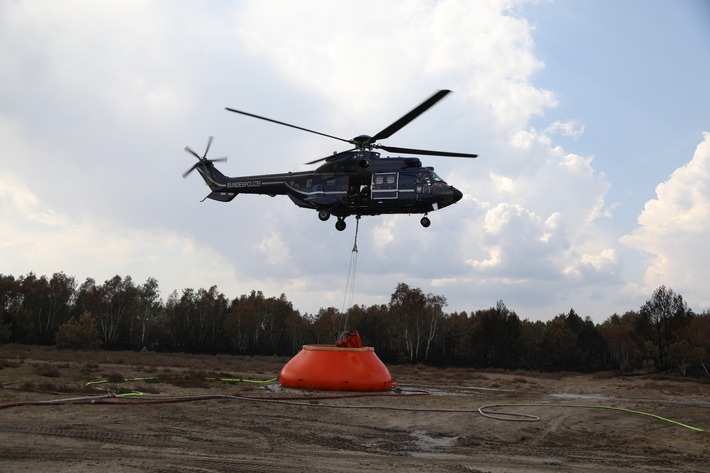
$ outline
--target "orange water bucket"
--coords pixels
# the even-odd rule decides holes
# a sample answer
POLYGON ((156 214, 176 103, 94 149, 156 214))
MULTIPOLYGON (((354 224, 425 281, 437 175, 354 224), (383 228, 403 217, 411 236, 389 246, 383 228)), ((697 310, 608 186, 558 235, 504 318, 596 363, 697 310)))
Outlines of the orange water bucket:
POLYGON ((334 345, 304 345, 301 351, 282 368, 279 377, 280 382, 284 387, 320 390, 368 391, 388 391, 392 385, 392 379, 388 369, 377 356, 372 347, 338 347, 334 345))

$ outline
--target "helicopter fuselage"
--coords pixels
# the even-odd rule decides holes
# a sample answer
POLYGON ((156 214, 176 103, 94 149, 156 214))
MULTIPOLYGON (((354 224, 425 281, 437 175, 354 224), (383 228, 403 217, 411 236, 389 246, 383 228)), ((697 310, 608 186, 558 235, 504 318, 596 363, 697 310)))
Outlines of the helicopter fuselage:
MULTIPOLYGON (((401 157, 382 158, 376 151, 355 151, 323 164, 313 171, 281 173, 238 177, 227 177, 220 173, 212 163, 197 168, 212 191, 207 198, 228 203, 239 194, 287 195, 297 206, 316 210, 320 219, 326 221, 332 214, 342 222, 345 217, 353 215, 408 214, 426 214, 453 204, 462 198, 462 193, 439 178, 432 167, 423 167, 419 158, 401 157)), ((428 227, 428 218, 421 223, 428 227)))
POLYGON ((363 134, 347 139, 228 107, 228 111, 344 142, 356 147, 307 163, 309 164, 326 161, 313 171, 234 177, 227 177, 215 168, 214 163, 227 158, 206 159, 213 138, 209 136, 205 153, 201 156, 188 147, 184 149, 198 160, 182 177, 186 177, 193 169, 198 171, 212 191, 206 198, 224 202, 232 201, 238 194, 287 195, 297 206, 316 210, 321 221, 326 221, 333 215, 337 216, 336 229, 340 231, 346 229, 345 218, 351 215, 357 216, 387 214, 425 214, 420 221, 425 228, 431 224, 427 214, 455 203, 464 195, 437 176, 433 167, 423 167, 419 157, 381 157, 373 148, 395 153, 462 158, 476 158, 477 154, 390 146, 377 142, 391 136, 426 111, 452 91, 443 88, 400 118, 372 136, 363 134))

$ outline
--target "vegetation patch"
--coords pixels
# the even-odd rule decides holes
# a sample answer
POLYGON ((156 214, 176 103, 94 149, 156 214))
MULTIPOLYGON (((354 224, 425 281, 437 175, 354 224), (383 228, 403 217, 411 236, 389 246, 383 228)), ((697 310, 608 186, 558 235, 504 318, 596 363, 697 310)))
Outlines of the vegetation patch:
POLYGON ((102 377, 107 381, 111 383, 118 383, 123 382, 125 381, 125 377, 121 373, 117 372, 108 372, 110 373, 103 374, 102 377))
POLYGON ((0 369, 7 368, 16 368, 20 366, 21 362, 21 361, 14 360, 0 359, 0 369))
POLYGON ((205 379, 207 378, 206 373, 200 373, 192 371, 183 374, 168 376, 164 378, 161 378, 161 381, 183 388, 196 388, 205 389, 210 387, 209 382, 205 379))
POLYGON ((40 364, 35 367, 35 373, 40 376, 45 377, 57 378, 61 377, 61 373, 59 369, 55 366, 47 364, 40 364))
MULTIPOLYGON (((40 345, 62 348, 60 358, 71 360, 77 352, 88 351, 101 363, 167 366, 201 371, 220 363, 227 369, 242 370, 246 361, 268 361, 268 355, 275 355, 273 363, 295 355, 307 343, 335 343, 335 334, 342 329, 355 330, 386 364, 417 364, 485 369, 491 368, 589 372, 601 371, 636 372, 644 370, 710 380, 710 309, 698 314, 689 308, 681 296, 665 286, 658 287, 642 307, 611 315, 600 324, 570 308, 569 313, 551 314, 547 322, 525 320, 499 300, 493 307, 462 312, 445 313, 446 299, 399 282, 387 305, 352 307, 343 313, 334 308, 321 309, 318 314, 300 314, 285 297, 266 297, 257 290, 229 301, 214 285, 208 289, 188 289, 166 302, 160 301, 158 284, 153 278, 137 286, 130 277, 116 276, 99 285, 90 277, 82 284, 61 272, 49 278, 31 273, 25 276, 0 275, 0 345, 13 344, 18 357, 34 356, 36 346, 20 349, 16 345, 40 345), (97 348, 112 350, 129 347, 133 352, 96 352, 97 348), (196 356, 168 352, 211 353, 196 356)), ((256 372, 267 373, 272 369, 253 367, 256 372)))

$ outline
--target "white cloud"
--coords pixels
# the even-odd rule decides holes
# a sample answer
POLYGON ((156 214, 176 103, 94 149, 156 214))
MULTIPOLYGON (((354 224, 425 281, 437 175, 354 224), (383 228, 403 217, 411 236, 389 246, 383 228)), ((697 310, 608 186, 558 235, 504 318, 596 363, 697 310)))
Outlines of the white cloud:
MULTIPOLYGON (((451 310, 473 310, 502 298, 509 305, 537 306, 584 297, 617 280, 623 256, 607 219, 612 209, 604 202, 610 185, 591 157, 558 146, 559 137, 579 139, 586 128, 577 120, 553 120, 535 130, 530 121, 558 104, 554 93, 535 84, 535 77, 544 67, 535 50, 531 25, 517 13, 524 1, 498 1, 288 2, 261 0, 227 4, 6 2, 0 5, 0 54, 8 66, 0 70, 0 140, 11 159, 5 162, 1 182, 2 239, 0 257, 12 273, 58 271, 100 279, 118 273, 156 277, 164 290, 216 285, 230 297, 255 289, 276 295, 284 292, 298 309, 313 312, 326 305, 340 306, 356 224, 351 217, 343 233, 285 199, 241 195, 231 203, 197 202, 207 193, 195 173, 183 181, 179 175, 195 161, 181 150, 187 143, 201 153, 207 135, 215 135, 211 157, 230 156, 219 168, 227 175, 304 170, 303 162, 343 149, 339 143, 224 112, 225 105, 344 137, 377 132, 442 87, 456 92, 386 143, 392 145, 482 153, 478 160, 421 159, 466 194, 458 204, 430 215, 432 226, 423 230, 416 215, 364 217, 361 222, 355 303, 385 303, 397 283, 403 281, 449 297, 451 310)), ((704 214, 684 211, 688 232, 704 214)))
MULTIPOLYGON (((595 223, 605 210, 603 201, 609 186, 603 175, 592 168, 592 158, 566 152, 554 144, 553 136, 580 137, 585 127, 575 120, 552 122, 542 133, 528 127, 529 118, 557 105, 554 93, 532 85, 532 76, 544 66, 535 56, 530 27, 524 19, 513 16, 511 3, 425 2, 319 5, 304 3, 283 6, 268 2, 250 3, 235 19, 237 35, 249 43, 251 53, 270 60, 281 75, 329 98, 332 104, 325 132, 340 134, 339 129, 373 132, 358 126, 384 126, 440 87, 453 88, 456 94, 397 135, 397 142, 434 147, 438 140, 454 148, 468 149, 470 140, 488 144, 493 152, 474 162, 447 162, 439 164, 457 169, 446 179, 466 192, 466 198, 455 206, 432 215, 433 227, 424 230, 417 226, 418 217, 373 217, 364 228, 361 239, 361 271, 372 271, 368 277, 386 281, 384 288, 394 287, 399 278, 426 286, 430 283, 444 291, 465 279, 493 292, 501 280, 523 292, 540 280, 562 283, 573 278, 579 285, 590 279, 599 280, 618 271, 619 257, 595 223), (341 16, 355 16, 362 11, 370 12, 367 22, 353 22, 329 32, 327 41, 323 41, 320 29, 302 28, 303 21, 294 21, 306 14, 308 24, 326 24, 341 16), (508 137, 519 142, 517 149, 495 143, 508 137), (371 248, 362 238, 372 231, 371 248), (369 268, 368 257, 381 263, 369 268)), ((294 258, 302 255, 289 240, 294 258)))
POLYGON ((558 306, 558 313, 576 305, 571 301, 584 300, 587 307, 597 306, 598 294, 605 294, 606 301, 617 298, 613 288, 621 279, 622 259, 616 239, 607 226, 605 198, 610 186, 604 174, 594 169, 592 158, 568 152, 554 142, 552 135, 562 128, 560 124, 552 124, 541 133, 531 127, 514 135, 496 159, 513 162, 503 166, 495 165, 486 179, 475 178, 466 184, 466 192, 475 210, 464 218, 466 222, 459 245, 459 253, 470 269, 455 280, 436 281, 441 290, 456 297, 476 301, 479 308, 487 295, 490 304, 501 298, 513 308, 523 300, 527 310, 520 314, 526 316, 545 306, 549 317, 557 313, 549 307, 558 306))
POLYGON ((563 136, 569 137, 576 138, 580 137, 584 132, 584 125, 576 121, 577 120, 560 121, 559 120, 554 122, 545 129, 545 134, 551 134, 558 133, 563 136))
POLYGON ((501 203, 487 211, 481 228, 484 232, 483 245, 489 249, 485 258, 471 258, 466 261, 471 267, 483 271, 483 275, 492 274, 509 277, 517 280, 548 279, 555 277, 554 261, 560 252, 565 250, 568 244, 564 227, 559 222, 559 215, 555 214, 545 219, 520 205, 501 203))
POLYGON ((279 266, 282 270, 290 264, 289 250, 279 232, 273 232, 270 236, 262 238, 256 248, 263 254, 265 260, 272 266, 279 266))
MULTIPOLYGON (((252 54, 269 57, 276 68, 288 78, 329 97, 339 112, 347 114, 347 119, 336 113, 337 122, 372 123, 367 117, 388 105, 404 112, 411 108, 412 95, 401 93, 403 83, 409 91, 424 91, 414 95, 428 94, 439 88, 451 88, 478 103, 473 108, 481 109, 498 124, 500 131, 524 124, 530 116, 539 114, 556 103, 552 93, 535 87, 528 82, 530 77, 544 66, 533 54, 533 42, 527 21, 513 15, 515 2, 473 2, 454 0, 444 2, 414 1, 383 2, 373 1, 347 2, 321 2, 312 0, 293 3, 262 1, 249 2, 234 16, 235 32, 249 47, 252 54)), ((384 126, 396 116, 375 119, 372 126, 384 126)))
POLYGON ((638 228, 621 238, 621 243, 651 256, 645 271, 644 281, 648 293, 661 285, 671 287, 691 304, 700 305, 694 310, 700 310, 710 307, 710 297, 706 291, 707 281, 710 276, 710 252, 706 249, 710 238, 710 132, 705 132, 703 141, 698 145, 690 162, 674 171, 670 178, 656 187, 656 198, 648 201, 638 219, 638 228))
POLYGON ((567 275, 578 277, 583 276, 585 273, 590 274, 595 274, 599 273, 603 275, 616 274, 620 268, 620 262, 615 248, 604 248, 597 254, 583 254, 574 265, 564 268, 563 273, 567 275))
POLYGON ((130 275, 138 285, 149 277, 156 277, 163 291, 181 290, 188 287, 200 288, 221 280, 220 289, 237 289, 232 266, 213 250, 199 245, 189 238, 172 231, 153 231, 115 226, 110 220, 90 218, 75 220, 53 209, 50 203, 41 201, 36 195, 10 175, 0 173, 0 251, 4 271, 17 276, 31 272, 41 275, 48 275, 62 271, 82 282, 84 278, 91 277, 101 282, 117 274, 123 276, 130 275))
POLYGON ((374 248, 380 253, 387 250, 389 245, 395 242, 395 238, 393 228, 396 221, 395 219, 389 219, 382 222, 373 229, 373 236, 374 248))
POLYGON ((38 204, 38 197, 24 187, 18 179, 10 175, 0 175, 0 198, 4 203, 2 209, 5 213, 10 208, 14 207, 19 215, 23 215, 28 223, 44 225, 61 224, 64 219, 62 216, 51 210, 41 208, 38 204))
MULTIPOLYGON (((188 45, 168 42, 176 37, 167 33, 174 28, 175 13, 168 15, 156 4, 127 1, 118 3, 75 1, 68 0, 59 8, 51 2, 20 2, 13 8, 4 8, 3 37, 23 38, 23 41, 14 41, 1 48, 6 61, 4 71, 19 74, 28 80, 15 83, 15 93, 30 86, 48 97, 60 98, 84 105, 87 100, 107 114, 131 121, 141 121, 146 127, 158 118, 162 120, 185 113, 186 83, 179 78, 184 77, 188 65, 182 63, 179 52, 188 45)), ((197 15, 193 15, 192 21, 196 21, 197 15)))

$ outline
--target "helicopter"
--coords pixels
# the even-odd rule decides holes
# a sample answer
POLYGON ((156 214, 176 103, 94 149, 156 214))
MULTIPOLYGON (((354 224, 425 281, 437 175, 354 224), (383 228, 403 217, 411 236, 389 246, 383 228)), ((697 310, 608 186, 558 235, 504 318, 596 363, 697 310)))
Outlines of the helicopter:
POLYGON ((464 158, 477 158, 476 154, 406 148, 381 145, 378 141, 388 138, 426 111, 452 91, 445 89, 439 91, 393 123, 374 135, 359 135, 350 140, 231 108, 224 107, 228 111, 348 143, 354 148, 311 161, 307 165, 321 163, 315 170, 236 177, 227 177, 213 165, 228 158, 207 159, 213 137, 209 137, 206 149, 202 157, 186 145, 185 150, 199 160, 183 174, 184 178, 196 169, 212 191, 203 200, 210 199, 222 202, 231 202, 238 194, 287 195, 296 206, 316 210, 320 221, 328 221, 332 215, 336 217, 335 227, 339 232, 346 229, 345 218, 354 214, 357 218, 385 214, 424 214, 420 221, 423 228, 432 224, 427 214, 458 202, 463 196, 462 192, 448 184, 435 173, 433 167, 425 167, 418 157, 382 157, 378 150, 395 153, 464 158))

